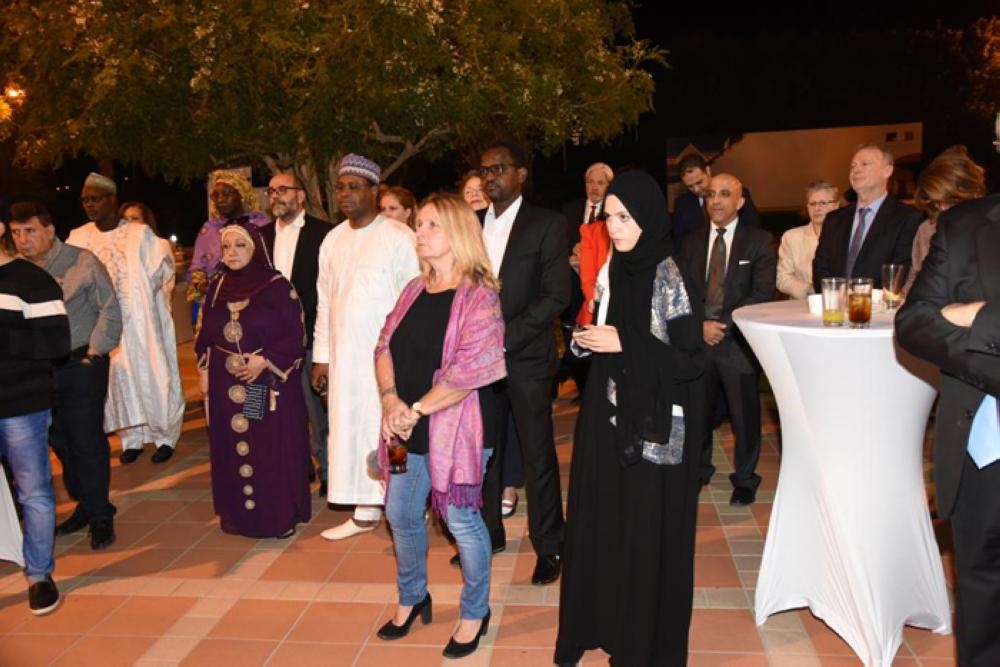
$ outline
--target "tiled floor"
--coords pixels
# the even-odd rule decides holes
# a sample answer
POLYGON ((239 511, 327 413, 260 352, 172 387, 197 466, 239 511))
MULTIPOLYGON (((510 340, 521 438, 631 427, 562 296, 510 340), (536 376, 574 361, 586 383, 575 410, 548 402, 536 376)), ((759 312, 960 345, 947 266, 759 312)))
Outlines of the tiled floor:
MULTIPOLYGON (((375 630, 393 611, 396 597, 391 545, 385 528, 345 542, 327 543, 318 536, 321 531, 346 519, 348 513, 329 510, 314 494, 314 517, 292 540, 253 540, 222 534, 212 513, 206 431, 195 393, 190 344, 181 348, 189 405, 184 434, 174 458, 162 466, 150 463, 149 454, 124 468, 113 458, 113 500, 119 509, 116 545, 102 552, 91 551, 83 534, 58 538, 56 578, 65 597, 60 610, 40 619, 28 613, 24 580, 11 564, 0 565, 0 665, 251 665, 418 666, 442 664, 441 650, 456 622, 461 573, 447 564, 452 550, 436 528, 431 533, 429 569, 435 606, 434 622, 391 644, 376 639, 375 630)), ((773 615, 762 627, 755 627, 750 607, 778 469, 776 416, 766 413, 765 451, 758 469, 765 479, 757 503, 748 509, 728 507, 729 485, 723 473, 702 493, 696 555, 696 587, 690 665, 791 666, 859 664, 845 643, 806 610, 773 615)), ((471 665, 550 665, 557 624, 558 586, 530 586, 533 555, 524 534, 526 521, 523 499, 515 516, 508 520, 508 550, 494 558, 491 603, 494 621, 479 651, 461 662, 471 665)), ((953 665, 953 639, 909 628, 894 665, 953 665)), ((557 402, 556 431, 565 492, 575 410, 565 396, 557 402)), ((720 472, 731 468, 732 440, 725 426, 718 434, 717 462, 720 472)), ((72 509, 57 477, 60 519, 72 509)), ((602 651, 586 654, 583 665, 607 664, 602 651)))

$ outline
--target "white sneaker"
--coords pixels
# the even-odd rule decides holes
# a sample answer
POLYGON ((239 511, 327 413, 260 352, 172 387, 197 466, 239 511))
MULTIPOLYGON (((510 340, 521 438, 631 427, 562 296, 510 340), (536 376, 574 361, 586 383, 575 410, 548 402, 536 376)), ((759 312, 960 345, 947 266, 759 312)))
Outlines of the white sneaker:
POLYGON ((371 526, 362 526, 355 522, 353 517, 338 526, 326 530, 321 533, 321 537, 326 540, 333 541, 344 539, 368 532, 373 531, 378 524, 378 521, 373 522, 371 526))

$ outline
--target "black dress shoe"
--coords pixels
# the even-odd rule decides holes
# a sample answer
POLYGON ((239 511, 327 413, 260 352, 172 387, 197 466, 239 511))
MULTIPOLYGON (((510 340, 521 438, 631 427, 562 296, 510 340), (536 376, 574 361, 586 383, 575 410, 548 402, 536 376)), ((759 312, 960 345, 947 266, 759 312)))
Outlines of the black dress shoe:
POLYGON ((116 536, 112 519, 97 519, 90 524, 90 542, 92 550, 100 550, 110 546, 116 541, 116 536))
POLYGON ((56 526, 55 531, 55 536, 68 535, 79 531, 89 526, 89 521, 85 515, 81 510, 77 509, 71 514, 69 518, 56 526))
MULTIPOLYGON (((448 562, 453 566, 461 568, 460 553, 455 553, 448 562)), ((506 543, 498 545, 492 545, 492 554, 497 554, 506 551, 506 543)))
POLYGON ((124 451, 119 455, 119 459, 122 464, 128 464, 132 463, 142 455, 143 449, 128 449, 124 451))
POLYGON ((411 611, 403 625, 395 625, 391 619, 387 622, 378 630, 377 635, 380 639, 387 640, 393 640, 405 637, 408 633, 412 624, 419 614, 423 624, 429 624, 432 620, 432 602, 430 594, 428 592, 422 601, 412 607, 411 611))
POLYGON ((480 629, 477 635, 470 641, 466 643, 461 643, 456 641, 452 636, 443 651, 443 657, 453 659, 462 658, 476 651, 481 637, 487 634, 492 611, 488 610, 486 615, 482 620, 480 629))
POLYGON ((748 487, 735 487, 732 493, 729 503, 732 506, 746 506, 755 502, 755 490, 748 487))
POLYGON ((544 555, 538 557, 532 577, 532 584, 537 585, 543 585, 551 583, 557 580, 560 574, 561 568, 561 562, 558 555, 544 555))
POLYGON ((170 459, 174 453, 174 448, 166 445, 159 445, 150 460, 154 463, 161 463, 170 459))

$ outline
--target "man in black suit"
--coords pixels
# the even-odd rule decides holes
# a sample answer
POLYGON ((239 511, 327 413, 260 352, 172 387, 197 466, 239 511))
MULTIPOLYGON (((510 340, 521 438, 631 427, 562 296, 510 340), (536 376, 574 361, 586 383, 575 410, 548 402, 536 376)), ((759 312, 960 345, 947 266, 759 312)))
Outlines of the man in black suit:
MULTIPOLYGON (((298 178, 292 173, 279 173, 271 178, 267 192, 269 205, 275 217, 275 224, 266 226, 261 230, 275 266, 293 285, 303 308, 306 342, 304 370, 312 367, 312 341, 316 316, 318 263, 320 246, 332 226, 326 222, 305 213, 305 190, 298 178)), ((310 386, 309 372, 303 372, 303 386, 311 429, 311 451, 318 465, 319 497, 327 497, 327 449, 328 421, 321 398, 310 386)))
MULTIPOLYGON (((672 229, 674 244, 678 251, 682 248, 684 237, 693 230, 706 225, 708 221, 708 215, 705 206, 705 200, 712 175, 711 169, 704 158, 698 154, 688 154, 678 162, 678 172, 687 191, 682 194, 675 200, 672 218, 672 229)), ((759 215, 751 198, 749 189, 744 187, 743 192, 744 204, 740 212, 740 223, 752 226, 759 226, 759 215)))
MULTIPOLYGON (((707 208, 711 223, 689 234, 681 255, 691 284, 692 299, 700 299, 705 305, 704 338, 707 348, 706 405, 713 405, 721 386, 728 402, 735 439, 735 471, 730 477, 733 488, 730 505, 749 505, 755 501, 755 493, 761 478, 754 472, 760 453, 761 425, 758 364, 748 344, 733 326, 732 313, 738 307, 773 300, 776 280, 776 261, 771 234, 757 227, 744 224, 741 209, 745 202, 740 181, 730 174, 720 174, 711 178, 706 194, 707 208)), ((701 482, 707 484, 715 470, 712 464, 712 410, 706 410, 705 436, 702 443, 701 482)))
POLYGON ((938 365, 942 371, 935 429, 935 484, 938 516, 951 518, 956 558, 956 624, 958 665, 1000 665, 1000 558, 997 539, 1000 531, 1000 441, 996 398, 1000 392, 1000 194, 958 205, 942 215, 931 243, 931 250, 895 321, 899 343, 912 353, 938 365))
MULTIPOLYGON (((522 199, 522 188, 528 176, 527 159, 520 146, 502 141, 488 147, 481 156, 479 172, 492 205, 485 211, 483 236, 487 252, 502 284, 500 299, 506 327, 505 347, 508 375, 498 397, 502 408, 498 424, 507 424, 506 412, 510 409, 522 450, 530 536, 537 558, 532 584, 549 584, 558 578, 561 567, 559 559, 563 534, 563 518, 559 465, 555 452, 550 391, 557 363, 556 345, 551 327, 570 300, 566 221, 562 215, 536 206, 522 199)), ((504 530, 500 516, 502 446, 498 446, 490 463, 484 487, 484 516, 495 548, 502 544, 504 530)))
POLYGON ((825 277, 871 277, 876 288, 881 288, 881 268, 884 263, 910 264, 914 236, 921 222, 921 215, 917 210, 888 195, 888 182, 893 170, 893 155, 882 146, 875 144, 864 144, 858 148, 851 161, 849 178, 851 186, 857 195, 857 202, 829 213, 826 217, 813 262, 813 281, 816 292, 821 293, 821 280, 825 277))

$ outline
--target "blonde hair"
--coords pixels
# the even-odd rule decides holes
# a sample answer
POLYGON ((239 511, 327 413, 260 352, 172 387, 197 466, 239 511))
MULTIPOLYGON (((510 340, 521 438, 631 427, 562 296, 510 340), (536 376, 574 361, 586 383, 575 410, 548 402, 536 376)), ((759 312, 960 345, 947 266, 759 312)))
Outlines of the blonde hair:
MULTIPOLYGON (((455 264, 454 269, 459 276, 468 278, 474 282, 499 290, 500 286, 498 279, 493 274, 482 236, 482 226, 471 206, 460 197, 446 194, 432 194, 420 203, 418 210, 430 206, 435 209, 437 220, 450 244, 455 264)), ((421 271, 426 281, 430 279, 433 270, 429 262, 421 260, 421 271)))
POLYGON ((942 204, 953 205, 966 200, 983 197, 986 193, 984 169, 970 158, 965 145, 956 145, 947 149, 938 156, 920 173, 914 198, 915 204, 927 214, 930 219, 935 221, 940 213, 942 204))

